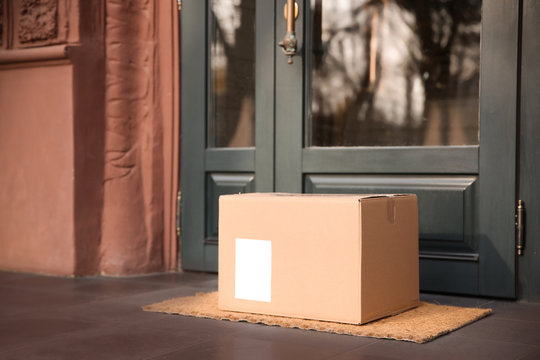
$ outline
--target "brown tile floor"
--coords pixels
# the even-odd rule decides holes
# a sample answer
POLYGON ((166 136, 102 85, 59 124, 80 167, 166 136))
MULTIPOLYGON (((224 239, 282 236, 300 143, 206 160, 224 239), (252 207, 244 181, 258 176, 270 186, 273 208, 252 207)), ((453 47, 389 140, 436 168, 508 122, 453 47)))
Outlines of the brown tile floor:
POLYGON ((356 337, 224 321, 210 320, 142 312, 140 306, 173 297, 193 294, 199 291, 208 291, 217 289, 216 275, 194 273, 168 274, 123 278, 107 278, 99 277, 72 279, 0 272, 0 359, 262 359, 515 359, 540 359, 540 305, 477 298, 422 294, 422 300, 454 305, 492 307, 494 315, 426 344, 420 345, 412 343, 356 337))

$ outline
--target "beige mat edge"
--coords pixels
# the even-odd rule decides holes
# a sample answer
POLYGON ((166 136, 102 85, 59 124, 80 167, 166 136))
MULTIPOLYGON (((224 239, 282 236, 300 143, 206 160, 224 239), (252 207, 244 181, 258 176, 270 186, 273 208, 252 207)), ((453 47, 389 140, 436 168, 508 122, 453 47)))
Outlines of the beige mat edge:
POLYGON ((469 308, 434 304, 423 302, 417 308, 363 325, 353 325, 324 321, 310 320, 258 314, 224 311, 217 309, 217 292, 198 293, 194 296, 179 297, 148 305, 143 307, 144 311, 188 316, 202 318, 259 324, 325 332, 340 334, 398 340, 419 343, 425 343, 492 314, 492 309, 469 308))

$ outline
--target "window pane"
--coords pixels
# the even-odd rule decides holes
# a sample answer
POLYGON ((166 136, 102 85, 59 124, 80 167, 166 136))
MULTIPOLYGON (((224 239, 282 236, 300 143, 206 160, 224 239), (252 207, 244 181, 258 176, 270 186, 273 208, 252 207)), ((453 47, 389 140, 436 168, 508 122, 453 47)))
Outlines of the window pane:
POLYGON ((467 145, 478 144, 478 123, 481 0, 311 0, 311 83, 309 87, 311 104, 307 119, 307 143, 311 146, 350 146, 467 145))
POLYGON ((210 0, 210 29, 210 80, 208 142, 208 147, 254 147, 255 54, 255 2, 251 0, 210 0))

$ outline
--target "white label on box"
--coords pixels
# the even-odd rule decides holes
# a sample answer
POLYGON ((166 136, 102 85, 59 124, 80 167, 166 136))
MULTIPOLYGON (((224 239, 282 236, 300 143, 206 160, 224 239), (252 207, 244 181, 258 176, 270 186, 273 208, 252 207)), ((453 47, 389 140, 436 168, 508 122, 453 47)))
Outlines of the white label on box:
POLYGON ((235 298, 240 299, 271 302, 271 279, 272 257, 271 241, 265 240, 260 240, 244 239, 236 238, 235 277, 235 298))

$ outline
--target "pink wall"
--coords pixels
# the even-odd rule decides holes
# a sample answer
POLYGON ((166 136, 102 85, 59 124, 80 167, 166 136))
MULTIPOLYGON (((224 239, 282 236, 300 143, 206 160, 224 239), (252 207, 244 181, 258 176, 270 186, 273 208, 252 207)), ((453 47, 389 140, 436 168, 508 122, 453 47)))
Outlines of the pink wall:
POLYGON ((66 275, 125 275, 178 269, 177 242, 175 231, 179 128, 177 1, 139 0, 50 0, 43 6, 32 2, 33 11, 25 11, 16 0, 0 1, 0 7, 8 3, 13 6, 3 6, 3 37, 0 42, 0 269, 66 275))
POLYGON ((74 177, 72 75, 72 65, 58 65, 34 68, 0 69, 0 223, 0 268, 10 270, 40 272, 64 275, 73 274, 75 265, 74 248, 74 177))

